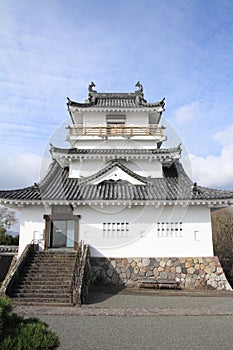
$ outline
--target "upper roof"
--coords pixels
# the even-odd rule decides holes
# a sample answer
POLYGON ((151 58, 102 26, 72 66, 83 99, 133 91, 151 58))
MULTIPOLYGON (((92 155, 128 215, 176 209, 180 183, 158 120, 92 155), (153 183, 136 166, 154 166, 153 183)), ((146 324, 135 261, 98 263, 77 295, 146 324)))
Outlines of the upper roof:
POLYGON ((233 204, 233 191, 226 191, 210 189, 193 184, 185 172, 180 162, 176 161, 172 164, 170 168, 163 167, 163 178, 152 179, 140 176, 127 168, 118 161, 114 161, 93 175, 89 177, 79 179, 69 178, 69 172, 68 168, 62 168, 55 160, 51 165, 47 175, 41 182, 32 186, 22 189, 14 190, 0 191, 0 202, 3 204, 22 204, 39 203, 43 201, 52 203, 57 201, 62 202, 68 202, 72 204, 109 202, 125 202, 132 204, 139 202, 144 204, 149 203, 158 203, 169 204, 169 202, 181 202, 195 204, 203 204, 220 205, 233 204), (99 182, 94 180, 99 178, 116 166, 127 174, 140 182, 141 184, 136 185, 124 180, 120 180, 116 181, 110 180, 99 182))
POLYGON ((139 88, 136 91, 131 93, 99 93, 92 88, 96 85, 92 82, 91 82, 88 89, 89 93, 88 99, 83 103, 73 101, 67 98, 68 102, 67 103, 68 107, 75 107, 79 109, 84 109, 92 107, 99 108, 99 109, 104 108, 154 108, 158 108, 162 111, 164 110, 165 102, 165 98, 159 101, 153 103, 149 103, 144 99, 143 88, 140 82, 137 82, 136 86, 139 88))
POLYGON ((138 154, 149 155, 168 155, 179 152, 180 155, 181 151, 181 145, 180 143, 177 147, 171 148, 155 148, 151 149, 143 148, 137 149, 139 148, 93 148, 89 149, 73 148, 62 148, 54 146, 50 143, 51 149, 50 147, 50 151, 52 155, 56 154, 71 155, 84 155, 91 154, 89 155, 102 154, 106 154, 129 155, 134 154, 134 155, 138 154))

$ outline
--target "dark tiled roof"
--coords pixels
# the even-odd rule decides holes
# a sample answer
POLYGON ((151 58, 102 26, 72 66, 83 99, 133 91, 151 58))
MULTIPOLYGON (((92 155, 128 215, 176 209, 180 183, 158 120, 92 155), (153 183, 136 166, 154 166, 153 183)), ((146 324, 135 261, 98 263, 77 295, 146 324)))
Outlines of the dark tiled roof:
POLYGON ((100 149, 96 148, 92 149, 81 149, 73 148, 67 149, 63 148, 55 147, 51 144, 51 152, 54 153, 58 153, 66 155, 75 154, 79 155, 86 154, 123 154, 121 155, 128 154, 168 154, 168 155, 174 152, 181 151, 181 149, 180 144, 178 147, 167 149, 160 148, 150 149, 120 149, 100 149))
POLYGON ((0 191, 0 199, 20 200, 41 200, 41 195, 40 191, 38 187, 34 185, 26 188, 14 190, 6 190, 0 191))
POLYGON ((93 93, 88 102, 82 103, 77 102, 73 101, 68 98, 67 106, 69 106, 81 108, 96 107, 104 108, 108 107, 129 108, 137 108, 148 107, 152 108, 156 107, 160 107, 164 108, 165 103, 164 99, 160 101, 153 103, 147 103, 142 94, 136 93, 93 93))
POLYGON ((29 201, 44 200, 58 200, 81 201, 117 200, 118 201, 158 201, 162 200, 166 201, 179 200, 224 200, 233 200, 233 191, 228 191, 214 190, 198 186, 193 189, 193 184, 186 174, 178 160, 169 168, 163 167, 164 178, 154 179, 141 177, 118 163, 114 162, 109 166, 103 169, 98 173, 88 178, 78 179, 68 178, 69 173, 68 168, 61 168, 59 164, 54 161, 51 165, 50 169, 46 177, 38 184, 24 189, 4 191, 0 191, 0 199, 29 201), (112 167, 116 165, 120 167, 130 175, 135 177, 145 183, 145 185, 133 185, 125 181, 119 181, 115 182, 111 180, 102 182, 98 184, 89 184, 93 179, 108 171, 112 167))

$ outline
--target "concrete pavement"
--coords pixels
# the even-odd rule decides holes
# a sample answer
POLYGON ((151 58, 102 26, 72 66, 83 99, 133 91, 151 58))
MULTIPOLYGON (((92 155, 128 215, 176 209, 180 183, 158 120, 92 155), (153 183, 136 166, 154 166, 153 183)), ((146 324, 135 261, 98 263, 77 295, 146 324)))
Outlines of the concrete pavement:
POLYGON ((129 290, 125 289, 117 293, 100 291, 90 293, 89 304, 80 307, 42 306, 15 306, 14 311, 21 315, 38 317, 43 320, 59 335, 61 342, 60 350, 77 349, 116 349, 155 349, 162 350, 173 349, 186 350, 205 349, 232 350, 233 338, 233 292, 196 292, 141 290, 129 290))

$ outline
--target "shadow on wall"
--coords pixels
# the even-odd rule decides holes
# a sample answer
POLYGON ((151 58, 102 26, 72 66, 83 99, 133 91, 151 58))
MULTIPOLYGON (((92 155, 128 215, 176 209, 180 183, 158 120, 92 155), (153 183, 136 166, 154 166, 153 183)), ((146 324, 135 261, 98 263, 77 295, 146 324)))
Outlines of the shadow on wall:
POLYGON ((7 274, 13 258, 13 255, 0 255, 0 284, 4 280, 7 274))
POLYGON ((122 268, 122 259, 119 259, 118 266, 117 265, 116 259, 111 259, 102 257, 100 258, 90 258, 91 267, 92 271, 92 288, 90 293, 87 299, 87 304, 97 304, 102 302, 110 298, 122 290, 126 288, 126 274, 121 270, 120 265, 122 268))

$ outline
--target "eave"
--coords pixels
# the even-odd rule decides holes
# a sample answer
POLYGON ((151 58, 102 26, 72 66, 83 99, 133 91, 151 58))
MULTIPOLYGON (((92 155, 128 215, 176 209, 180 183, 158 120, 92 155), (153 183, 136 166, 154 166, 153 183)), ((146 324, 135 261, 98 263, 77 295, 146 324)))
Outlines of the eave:
POLYGON ((140 206, 153 206, 157 208, 164 206, 181 206, 185 208, 189 206, 206 206, 210 208, 216 208, 225 207, 233 205, 233 199, 219 200, 166 200, 130 200, 113 200, 115 201, 107 200, 76 200, 78 201, 70 200, 39 200, 35 201, 23 200, 13 200, 1 199, 0 202, 1 205, 10 206, 20 208, 28 206, 38 206, 45 205, 43 206, 66 205, 71 205, 75 208, 81 206, 99 206, 103 207, 112 206, 125 206, 129 207, 140 206))
POLYGON ((78 160, 78 161, 98 159, 105 161, 112 160, 149 160, 150 162, 154 160, 159 160, 162 164, 166 166, 170 166, 176 159, 180 159, 181 151, 181 146, 180 146, 166 150, 162 149, 157 149, 153 150, 149 149, 138 150, 132 149, 94 149, 73 149, 69 150, 61 149, 55 147, 51 145, 50 151, 52 158, 56 160, 62 167, 69 166, 70 162, 74 160, 78 160))
POLYGON ((71 114, 74 112, 105 112, 112 113, 125 112, 123 113, 131 112, 135 113, 140 112, 163 112, 164 110, 165 109, 160 106, 152 107, 140 106, 142 107, 100 107, 94 106, 78 108, 79 107, 70 107, 70 105, 68 109, 71 114))

